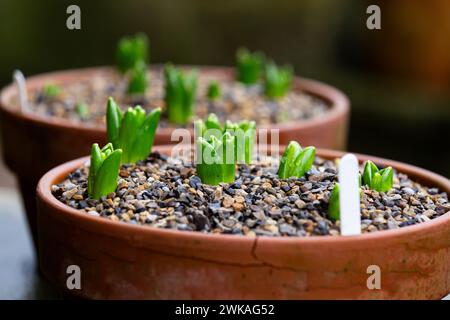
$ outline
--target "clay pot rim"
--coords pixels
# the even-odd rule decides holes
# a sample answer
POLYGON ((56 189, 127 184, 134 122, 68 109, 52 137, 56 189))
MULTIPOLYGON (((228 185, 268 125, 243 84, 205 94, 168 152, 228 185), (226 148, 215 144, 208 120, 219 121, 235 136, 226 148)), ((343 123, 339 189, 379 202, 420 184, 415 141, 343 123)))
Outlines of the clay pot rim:
MULTIPOLYGON (((337 121, 349 112, 350 103, 346 95, 339 90, 329 85, 315 80, 299 77, 295 77, 292 89, 298 91, 302 91, 319 98, 327 102, 331 109, 321 116, 317 116, 311 119, 288 122, 280 124, 274 124, 263 126, 257 126, 261 129, 278 129, 282 132, 292 130, 292 128, 301 127, 305 129, 337 121)), ((41 126, 56 127, 69 130, 75 130, 88 132, 94 134, 100 134, 106 132, 105 126, 85 125, 78 124, 68 120, 54 117, 45 117, 32 112, 22 113, 19 108, 13 108, 9 103, 12 95, 16 93, 16 85, 11 83, 0 91, 0 110, 23 121, 35 123, 41 126)), ((98 67, 92 67, 48 72, 35 75, 26 78, 27 82, 27 89, 34 89, 41 85, 47 79, 53 83, 60 84, 71 82, 71 78, 76 75, 83 76, 99 72, 110 72, 115 69, 110 66, 102 66, 98 67)), ((196 65, 179 65, 180 67, 191 68, 198 68, 199 70, 220 72, 226 77, 233 77, 235 68, 222 66, 196 65)), ((162 135, 169 135, 174 128, 158 128, 158 133, 162 135)), ((160 64, 150 65, 151 69, 158 69, 162 67, 160 64)))
MULTIPOLYGON (((90 157, 82 157, 60 165, 47 172, 40 180, 37 187, 37 200, 60 214, 65 213, 61 218, 66 218, 72 222, 78 222, 83 225, 88 225, 100 233, 121 236, 129 236, 170 238, 175 237, 182 241, 186 240, 195 241, 209 241, 215 244, 230 242, 250 245, 255 242, 255 237, 250 237, 222 234, 215 235, 207 233, 172 230, 146 226, 135 225, 111 221, 105 218, 91 216, 64 204, 54 197, 51 191, 51 185, 59 182, 69 173, 87 161, 90 157)), ((411 236, 418 233, 431 232, 443 224, 450 223, 450 211, 443 215, 428 222, 397 229, 380 231, 351 236, 338 236, 280 237, 256 236, 259 242, 263 241, 282 246, 287 244, 310 245, 340 245, 363 241, 364 242, 384 241, 411 236)), ((359 154, 355 154, 360 162, 370 159, 377 163, 381 163, 386 166, 390 166, 407 175, 415 180, 432 182, 431 187, 437 187, 441 190, 450 194, 450 180, 433 172, 411 165, 391 160, 359 154)), ((344 152, 326 149, 317 149, 317 156, 330 159, 343 156, 344 152)), ((155 147, 155 151, 163 152, 174 146, 162 145, 155 147)))

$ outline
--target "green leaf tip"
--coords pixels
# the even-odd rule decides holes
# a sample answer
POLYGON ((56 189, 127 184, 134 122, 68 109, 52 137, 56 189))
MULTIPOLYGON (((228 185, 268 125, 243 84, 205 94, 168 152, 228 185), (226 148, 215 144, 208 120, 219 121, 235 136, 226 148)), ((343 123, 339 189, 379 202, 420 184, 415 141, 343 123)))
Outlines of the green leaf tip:
POLYGON ((216 139, 220 139, 225 133, 228 133, 235 138, 235 157, 237 163, 245 163, 249 164, 253 158, 254 141, 256 137, 256 122, 244 120, 236 123, 227 120, 223 126, 215 114, 210 113, 205 121, 197 120, 194 125, 195 126, 196 136, 201 136, 209 140, 211 136, 215 136, 216 139))
POLYGON ((82 120, 86 119, 89 117, 89 113, 90 114, 88 105, 85 103, 81 102, 77 104, 75 108, 75 111, 82 120))
POLYGON ((107 124, 107 133, 109 142, 117 149, 119 148, 123 150, 122 159, 122 163, 134 163, 140 160, 144 160, 151 152, 153 145, 155 136, 161 113, 161 109, 157 108, 146 114, 145 110, 140 105, 133 108, 129 107, 124 114, 118 105, 111 96, 108 100, 106 120, 107 124))
POLYGON ((166 64, 164 71, 165 77, 165 104, 169 122, 176 124, 187 124, 190 120, 194 113, 194 105, 196 97, 197 85, 197 73, 195 70, 188 73, 185 73, 171 64, 166 64))
POLYGON ((271 62, 265 65, 264 84, 264 93, 267 98, 272 99, 279 99, 285 96, 288 92, 292 84, 293 78, 293 68, 289 65, 282 67, 277 66, 275 63, 271 62))
POLYGON ((380 192, 386 192, 390 190, 393 186, 393 177, 394 175, 392 167, 388 167, 380 170, 378 168, 372 161, 369 160, 365 162, 362 179, 362 184, 367 185, 371 189, 380 192))
POLYGON ((328 209, 328 216, 332 219, 336 221, 336 220, 340 220, 340 199, 339 201, 340 193, 340 188, 339 183, 336 183, 333 189, 330 194, 328 209))
POLYGON ((146 64, 148 60, 149 50, 149 41, 147 37, 144 33, 138 33, 133 36, 129 36, 121 38, 117 45, 116 54, 116 63, 118 68, 120 72, 124 73, 131 70, 140 62, 146 64))
POLYGON ((147 89, 148 85, 148 78, 146 66, 144 62, 140 61, 135 66, 132 70, 130 76, 129 83, 128 81, 127 93, 133 95, 144 95, 147 89))
POLYGON ((234 123, 230 121, 226 121, 223 127, 215 114, 210 114, 205 121, 201 120, 197 120, 194 125, 196 134, 196 150, 197 174, 204 183, 214 185, 221 183, 229 183, 234 181, 236 172, 236 164, 245 162, 249 164, 253 157, 253 145, 256 134, 256 125, 254 121, 242 121, 238 123, 234 123))
POLYGON ((110 142, 101 149, 99 147, 96 143, 92 145, 91 151, 90 166, 88 177, 88 194, 90 198, 97 199, 110 193, 115 192, 117 186, 117 182, 121 160, 122 153, 121 149, 114 149, 112 144, 110 142))
POLYGON ((236 57, 237 80, 242 83, 246 85, 252 85, 256 83, 261 77, 265 58, 262 53, 258 52, 251 53, 248 49, 244 48, 237 49, 236 57))
POLYGON ((219 81, 211 81, 208 86, 207 91, 207 96, 210 101, 215 101, 219 99, 221 95, 221 88, 218 82, 219 81))
POLYGON ((315 147, 307 147, 303 149, 302 148, 299 143, 295 141, 291 141, 286 148, 281 158, 279 167, 278 174, 281 179, 286 179, 292 177, 298 178, 303 177, 306 172, 311 169, 315 159, 315 155, 316 151, 315 147))
POLYGON ((63 91, 62 87, 59 86, 54 84, 47 84, 49 83, 45 84, 42 90, 42 93, 44 97, 49 98, 55 98, 59 96, 62 92, 63 91))
POLYGON ((220 183, 230 183, 234 181, 236 167, 234 157, 234 148, 235 138, 228 133, 224 133, 222 137, 219 139, 212 135, 209 140, 199 136, 196 143, 197 161, 196 169, 197 167, 197 174, 204 184, 217 185, 220 183))

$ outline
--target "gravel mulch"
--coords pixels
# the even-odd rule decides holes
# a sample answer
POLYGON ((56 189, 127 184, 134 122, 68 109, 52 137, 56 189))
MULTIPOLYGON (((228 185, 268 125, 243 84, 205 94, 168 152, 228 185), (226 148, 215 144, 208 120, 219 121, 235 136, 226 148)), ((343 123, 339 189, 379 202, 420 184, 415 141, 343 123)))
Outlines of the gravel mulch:
MULTIPOLYGON (((267 100, 262 93, 261 84, 247 87, 237 82, 221 79, 218 74, 211 72, 199 72, 196 108, 196 118, 204 119, 209 113, 215 113, 221 121, 227 120, 238 121, 245 119, 252 119, 259 125, 265 125, 284 122, 309 119, 324 114, 330 108, 325 101, 306 93, 290 91, 288 95, 279 101, 267 100), (220 83, 223 97, 215 102, 211 102, 206 99, 207 88, 210 81, 217 79, 220 83)), ((33 91, 29 93, 31 111, 42 116, 61 118, 74 122, 94 126, 103 125, 105 121, 106 102, 108 97, 113 96, 123 108, 128 105, 134 106, 139 104, 147 110, 157 107, 165 108, 164 99, 164 78, 162 70, 156 69, 149 73, 150 84, 145 97, 133 97, 126 95, 127 80, 116 72, 110 71, 104 71, 93 77, 85 77, 71 83, 62 86, 62 92, 57 98, 50 98, 43 95, 42 90, 33 91), (87 116, 81 117, 76 111, 76 107, 81 101, 89 106, 89 112, 87 116)), ((171 127, 163 113, 160 123, 161 127, 171 127)), ((18 106, 17 96, 13 102, 18 106)))
MULTIPOLYGON (((239 165, 237 178, 234 183, 217 186, 204 185, 196 174, 195 167, 178 159, 167 158, 154 152, 146 161, 133 165, 122 165, 117 191, 99 200, 88 199, 86 190, 88 169, 84 166, 73 172, 60 184, 52 186, 52 192, 57 199, 83 213, 116 221, 153 227, 219 234, 233 234, 249 236, 308 236, 339 235, 339 222, 329 220, 326 215, 330 193, 337 179, 336 164, 332 161, 327 161, 317 158, 315 164, 305 177, 280 180, 276 173, 278 166, 277 160, 259 161, 251 165, 239 165)), ((405 174, 395 173, 393 189, 386 193, 380 193, 363 187, 361 205, 362 233, 400 228, 429 221, 450 211, 448 195, 435 188, 429 188, 412 181, 405 174)))

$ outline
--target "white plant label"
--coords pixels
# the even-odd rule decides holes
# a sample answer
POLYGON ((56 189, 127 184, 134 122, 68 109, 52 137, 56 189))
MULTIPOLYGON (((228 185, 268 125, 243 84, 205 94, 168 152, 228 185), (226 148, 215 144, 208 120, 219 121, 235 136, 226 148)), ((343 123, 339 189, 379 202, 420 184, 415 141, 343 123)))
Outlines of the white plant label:
POLYGON ((13 79, 17 86, 19 95, 20 104, 22 112, 26 111, 28 108, 28 100, 26 88, 26 83, 25 78, 23 74, 20 70, 15 70, 13 73, 13 79))
POLYGON ((340 195, 339 199, 340 203, 340 212, 341 234, 345 236, 350 235, 356 235, 361 234, 360 200, 359 180, 358 176, 359 172, 358 159, 352 154, 347 154, 340 160, 339 171, 340 195))

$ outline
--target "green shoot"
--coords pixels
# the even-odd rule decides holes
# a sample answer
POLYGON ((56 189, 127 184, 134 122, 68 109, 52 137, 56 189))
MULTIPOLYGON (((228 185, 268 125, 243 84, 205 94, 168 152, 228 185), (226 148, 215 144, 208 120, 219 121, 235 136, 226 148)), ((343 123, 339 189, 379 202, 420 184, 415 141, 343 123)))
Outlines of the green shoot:
POLYGON ((330 195, 329 201, 328 212, 328 216, 335 221, 340 219, 340 202, 339 198, 340 192, 340 188, 339 183, 336 183, 330 195))
POLYGON ((132 70, 131 75, 131 77, 128 84, 127 93, 130 94, 137 94, 144 95, 148 85, 148 79, 146 66, 144 62, 143 61, 139 61, 132 70))
POLYGON ((250 53, 246 48, 239 48, 236 54, 237 80, 242 83, 246 85, 250 85, 254 84, 261 78, 262 70, 264 62, 264 55, 258 52, 254 53, 250 53))
POLYGON ((125 113, 122 112, 119 106, 115 103, 114 99, 110 97, 108 101, 107 110, 107 129, 108 139, 116 149, 119 148, 123 150, 122 159, 122 163, 134 163, 140 160, 144 160, 151 152, 155 136, 156 131, 160 117, 161 110, 159 108, 152 110, 148 115, 139 105, 134 108, 129 107, 125 113))
POLYGON ((119 41, 116 52, 116 61, 117 67, 120 72, 124 73, 132 69, 140 62, 146 63, 148 59, 149 43, 148 39, 146 35, 142 33, 139 33, 132 37, 124 37, 119 41))
POLYGON ((266 65, 265 69, 264 86, 264 93, 268 98, 273 99, 277 99, 281 98, 285 96, 289 90, 291 86, 293 78, 293 70, 291 66, 279 67, 275 63, 271 62, 266 65))
POLYGON ((256 132, 256 123, 253 121, 249 121, 245 120, 235 123, 227 120, 224 126, 221 125, 216 115, 214 114, 210 114, 205 121, 199 120, 196 121, 195 125, 197 136, 201 136, 208 140, 213 136, 217 139, 220 139, 226 132, 235 138, 235 149, 234 153, 236 162, 250 164, 253 157, 253 149, 256 132))
POLYGON ((221 95, 221 89, 219 83, 216 81, 211 81, 209 84, 207 91, 207 96, 210 101, 215 101, 219 99, 221 95))
POLYGON ((81 102, 76 105, 75 110, 78 115, 80 118, 81 119, 87 119, 89 116, 89 109, 86 103, 81 102))
POLYGON ((291 141, 288 145, 283 155, 280 160, 278 175, 282 179, 293 177, 299 178, 304 176, 307 171, 310 170, 314 162, 316 149, 313 147, 307 147, 303 149, 301 147, 297 142, 291 141))
POLYGON ((253 153, 255 137, 256 133, 256 123, 253 121, 244 120, 236 123, 226 120, 224 130, 231 133, 235 138, 236 136, 235 153, 236 161, 239 163, 243 163, 250 164, 253 157, 253 153))
POLYGON ((42 93, 44 97, 49 98, 55 98, 61 94, 63 90, 62 89, 60 86, 51 84, 45 84, 42 90, 42 93))
POLYGON ((211 136, 209 140, 202 137, 197 137, 197 146, 196 150, 197 154, 197 174, 204 184, 217 185, 220 183, 229 183, 234 181, 236 168, 234 158, 234 151, 235 137, 231 136, 227 131, 219 140, 215 136, 211 136))
POLYGON ((388 167, 381 170, 380 171, 377 167, 372 161, 368 160, 365 164, 362 179, 363 184, 369 186, 369 188, 375 190, 379 192, 387 192, 392 188, 393 184, 393 171, 392 167, 388 167))
POLYGON ((170 64, 165 65, 165 103, 169 122, 176 124, 187 124, 191 118, 194 112, 194 105, 197 86, 197 74, 195 71, 187 74, 185 74, 180 70, 170 64))
POLYGON ((91 151, 90 166, 88 178, 88 194, 90 198, 95 199, 99 199, 99 198, 115 191, 117 186, 117 182, 121 160, 122 150, 118 149, 115 150, 110 142, 101 149, 99 147, 96 143, 92 145, 91 151))

